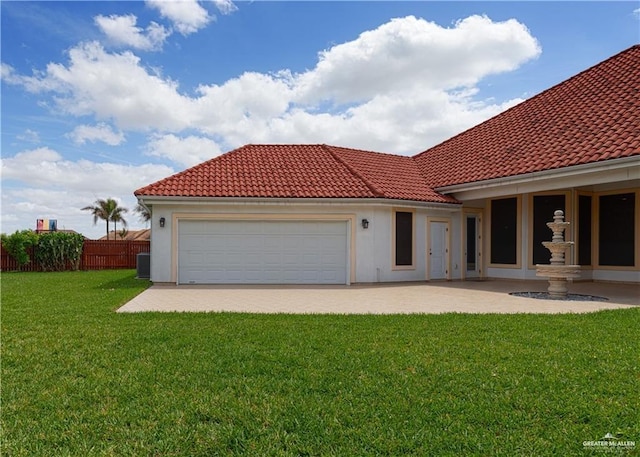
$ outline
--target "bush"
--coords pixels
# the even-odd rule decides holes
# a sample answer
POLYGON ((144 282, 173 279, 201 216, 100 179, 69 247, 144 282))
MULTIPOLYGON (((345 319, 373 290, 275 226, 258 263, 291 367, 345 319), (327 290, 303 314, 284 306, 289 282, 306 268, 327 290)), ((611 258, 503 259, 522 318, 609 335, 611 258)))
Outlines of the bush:
POLYGON ((82 235, 74 233, 52 232, 40 235, 35 256, 36 260, 44 271, 62 271, 70 269, 75 270, 79 269, 81 258, 84 239, 82 235))
POLYGON ((17 231, 10 235, 2 234, 0 236, 1 241, 3 246, 9 254, 12 257, 17 261, 19 270, 21 268, 30 262, 30 258, 28 252, 27 253, 28 248, 38 245, 39 235, 31 230, 23 230, 21 231, 17 231))

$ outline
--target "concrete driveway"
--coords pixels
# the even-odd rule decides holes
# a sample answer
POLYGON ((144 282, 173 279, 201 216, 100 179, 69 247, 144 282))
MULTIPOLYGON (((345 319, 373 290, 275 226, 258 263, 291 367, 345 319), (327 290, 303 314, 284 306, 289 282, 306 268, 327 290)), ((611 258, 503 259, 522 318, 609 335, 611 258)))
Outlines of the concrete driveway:
POLYGON ((609 309, 640 307, 640 284, 616 284, 583 282, 569 285, 570 294, 604 297, 607 301, 567 300, 546 300, 509 295, 510 292, 546 291, 547 281, 510 281, 488 280, 484 281, 466 281, 338 286, 197 286, 154 285, 120 308, 117 312, 223 312, 321 314, 352 314, 461 313, 581 313, 609 309))

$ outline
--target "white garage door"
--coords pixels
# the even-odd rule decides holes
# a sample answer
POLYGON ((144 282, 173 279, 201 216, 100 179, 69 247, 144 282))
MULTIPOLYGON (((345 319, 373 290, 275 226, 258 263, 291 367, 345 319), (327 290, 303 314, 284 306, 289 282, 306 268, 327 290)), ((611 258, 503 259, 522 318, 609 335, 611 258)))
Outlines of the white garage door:
POLYGON ((205 221, 187 220, 179 222, 178 247, 178 283, 186 284, 346 284, 348 279, 347 221, 205 221))

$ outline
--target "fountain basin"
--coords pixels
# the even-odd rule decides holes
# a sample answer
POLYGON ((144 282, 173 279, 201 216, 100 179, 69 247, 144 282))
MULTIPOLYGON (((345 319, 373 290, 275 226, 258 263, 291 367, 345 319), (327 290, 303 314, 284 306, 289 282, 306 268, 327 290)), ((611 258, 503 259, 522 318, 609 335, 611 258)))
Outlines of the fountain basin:
POLYGON ((572 278, 576 278, 580 276, 580 265, 542 265, 538 264, 536 267, 536 276, 542 276, 547 278, 549 283, 548 292, 551 299, 566 299, 568 294, 567 283, 567 279, 572 278))
POLYGON ((543 246, 551 251, 564 252, 575 244, 571 241, 542 241, 543 246))
POLYGON ((536 264, 536 276, 552 277, 556 278, 576 278, 580 276, 580 265, 556 265, 536 264))

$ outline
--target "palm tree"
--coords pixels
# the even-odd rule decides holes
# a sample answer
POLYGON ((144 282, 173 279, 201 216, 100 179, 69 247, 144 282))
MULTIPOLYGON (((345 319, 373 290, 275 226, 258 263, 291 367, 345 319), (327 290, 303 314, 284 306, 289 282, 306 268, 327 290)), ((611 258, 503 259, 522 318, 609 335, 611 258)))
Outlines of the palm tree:
POLYGON ((93 216, 93 220, 94 226, 99 219, 106 221, 106 227, 107 239, 109 235, 110 205, 109 199, 97 199, 92 206, 90 205, 83 208, 80 210, 86 211, 90 211, 93 216))
POLYGON ((97 199, 93 205, 85 206, 82 210, 90 211, 93 216, 94 226, 99 219, 106 221, 106 226, 107 240, 109 237, 109 222, 112 221, 115 225, 118 222, 122 222, 126 226, 126 222, 122 216, 122 214, 128 211, 126 208, 120 207, 116 201, 112 198, 105 199, 97 199))
POLYGON ((114 239, 117 232, 117 222, 122 222, 124 229, 127 225, 125 218, 124 220, 123 213, 129 212, 127 208, 121 207, 114 201, 115 205, 112 210, 110 218, 111 221, 114 222, 114 239))
POLYGON ((134 210, 139 216, 139 220, 146 223, 150 221, 151 219, 151 212, 149 208, 145 206, 140 203, 139 202, 134 210))

